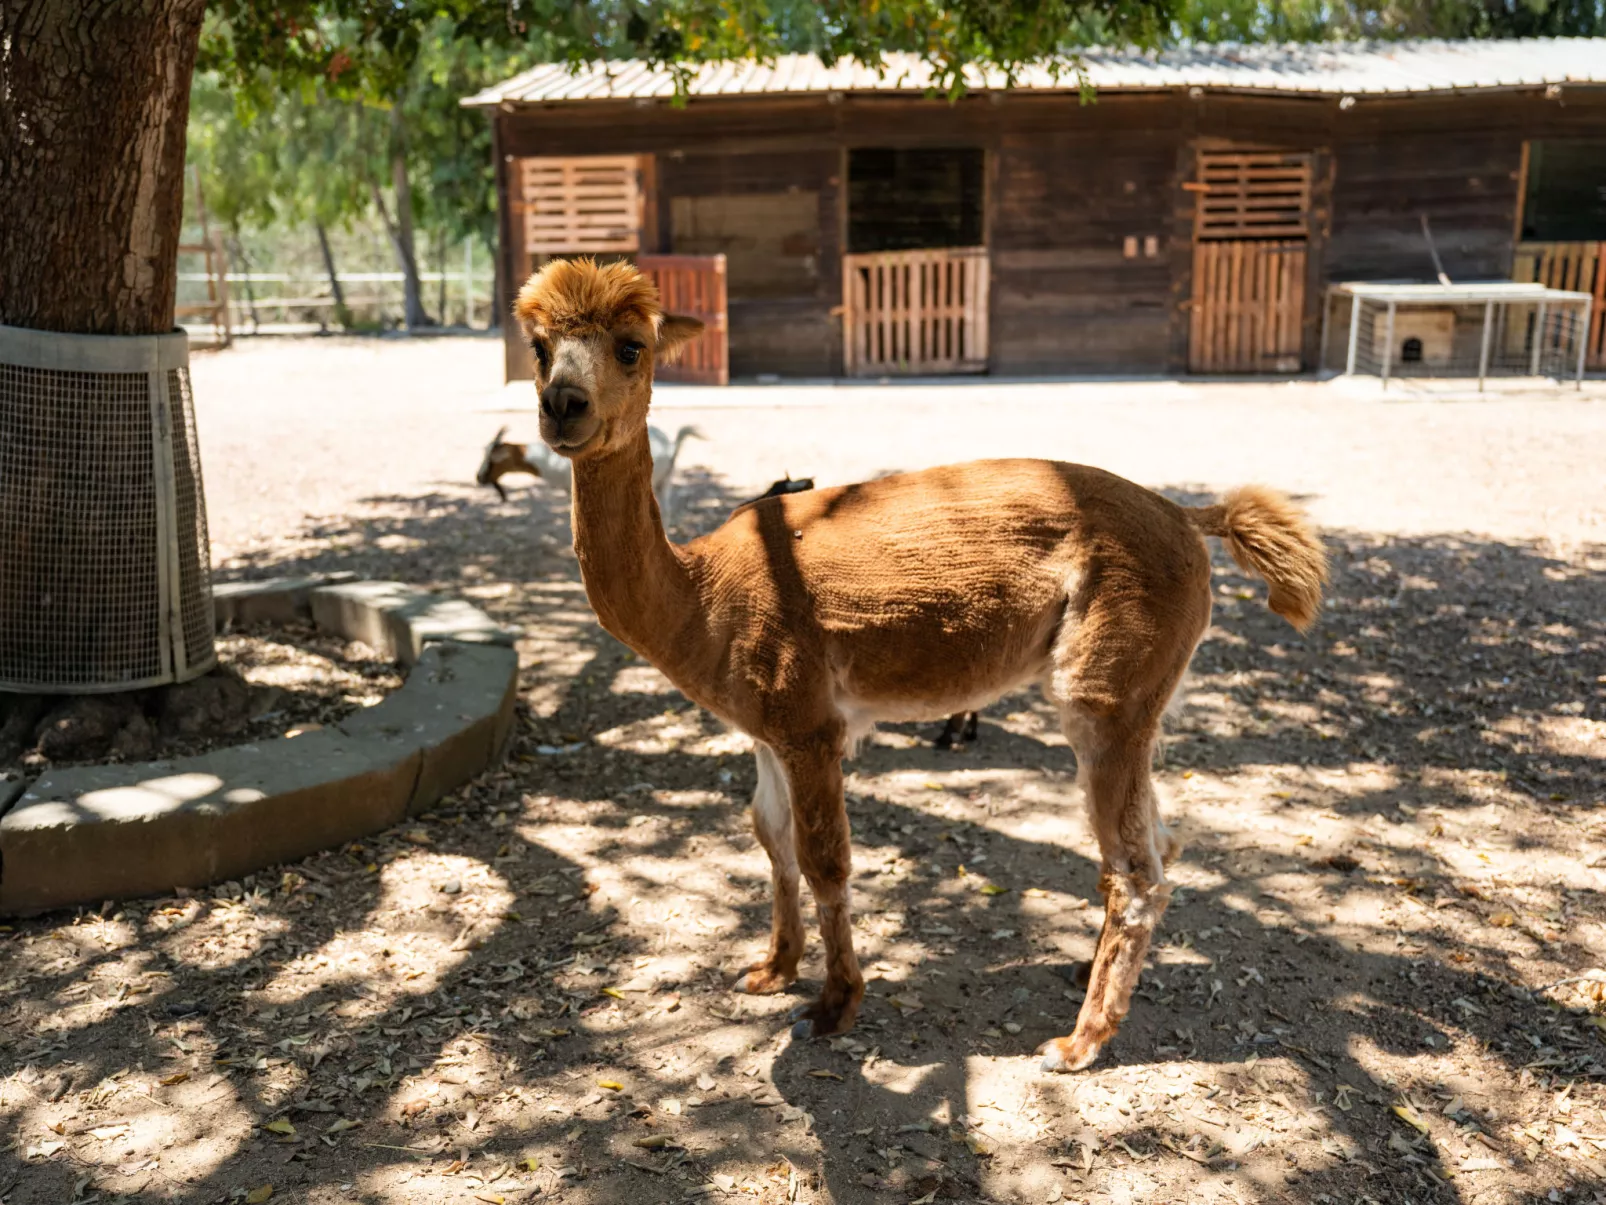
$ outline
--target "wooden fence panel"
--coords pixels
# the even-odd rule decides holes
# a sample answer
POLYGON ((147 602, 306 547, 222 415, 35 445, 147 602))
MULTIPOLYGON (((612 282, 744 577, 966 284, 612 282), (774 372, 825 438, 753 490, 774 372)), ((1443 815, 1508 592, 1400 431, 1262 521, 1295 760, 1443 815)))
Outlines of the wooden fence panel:
POLYGON ((843 260, 844 304, 844 372, 851 376, 985 372, 988 360, 989 258, 983 246, 844 255, 843 260))
POLYGON ((523 158, 518 161, 519 192, 516 199, 524 230, 524 249, 527 255, 545 254, 628 253, 640 249, 643 217, 639 156, 630 155, 557 158, 523 158))
POLYGON ((654 367, 656 380, 721 385, 729 384, 727 269, 725 254, 704 256, 682 255, 644 255, 636 258, 637 267, 656 283, 665 313, 699 318, 705 325, 704 333, 685 347, 674 361, 654 367))
POLYGON ((1199 180, 1182 186, 1198 195, 1195 210, 1196 239, 1200 240, 1306 237, 1309 227, 1313 157, 1311 153, 1243 150, 1239 151, 1200 151, 1198 159, 1199 180))
POLYGON ((1301 240, 1246 240, 1242 241, 1203 241, 1195 243, 1190 332, 1190 371, 1197 373, 1279 373, 1300 371, 1308 246, 1301 240))
POLYGON ((1589 293, 1593 298, 1589 331, 1587 337, 1586 366, 1594 370, 1606 369, 1606 242, 1589 241, 1585 242, 1527 242, 1516 245, 1512 276, 1515 281, 1540 283, 1552 288, 1589 293))

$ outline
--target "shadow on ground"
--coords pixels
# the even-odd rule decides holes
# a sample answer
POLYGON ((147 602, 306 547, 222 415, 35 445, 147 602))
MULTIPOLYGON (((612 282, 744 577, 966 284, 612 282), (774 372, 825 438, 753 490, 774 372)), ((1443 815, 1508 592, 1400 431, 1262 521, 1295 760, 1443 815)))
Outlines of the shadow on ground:
MULTIPOLYGON (((1100 915, 1070 754, 1035 695, 1001 700, 962 754, 932 751, 927 728, 889 728, 850 766, 859 950, 872 983, 860 1027, 832 1043, 789 1042, 783 1016, 816 982, 818 949, 796 991, 773 999, 733 997, 724 985, 767 933, 768 872, 744 819, 754 773, 743 740, 722 730, 593 624, 568 550, 566 500, 538 486, 503 503, 455 492, 374 500, 363 518, 310 525, 291 555, 225 567, 249 576, 339 568, 461 592, 523 631, 520 722, 509 762, 404 829, 208 892, 14 924, 0 946, 0 1198, 13 1205, 80 1200, 289 1201, 790 1201, 1469 1201, 1587 1200, 1606 1180, 1601 1047, 1590 983, 1545 987, 1602 962, 1606 684, 1606 548, 1555 558, 1534 547, 1455 537, 1415 540, 1336 534, 1332 602, 1318 631, 1302 640, 1262 608, 1261 590, 1218 557, 1216 626, 1199 655, 1159 771, 1188 839, 1176 896, 1128 1024, 1093 1072, 1042 1078, 1030 1050, 1070 1028, 1080 998, 1067 969, 1090 952, 1100 915)), ((741 497, 703 475, 684 484, 678 532, 707 530, 741 497)))

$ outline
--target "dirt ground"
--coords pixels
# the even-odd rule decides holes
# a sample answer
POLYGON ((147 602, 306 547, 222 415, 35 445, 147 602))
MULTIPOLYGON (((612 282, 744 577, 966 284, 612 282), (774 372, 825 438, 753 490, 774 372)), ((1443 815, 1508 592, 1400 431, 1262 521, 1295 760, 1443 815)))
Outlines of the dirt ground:
POLYGON ((196 362, 215 559, 231 577, 342 568, 456 591, 524 630, 518 734, 506 764, 404 829, 219 888, 0 925, 0 1200, 7 1202, 654 1202, 1501 1203, 1606 1201, 1606 717, 1606 389, 1449 400, 1314 384, 1103 382, 664 390, 658 424, 700 426, 684 457, 677 533, 701 531, 786 470, 825 482, 1003 451, 1097 462, 1185 500, 1251 478, 1295 491, 1322 524, 1335 561, 1330 605, 1305 639, 1264 610, 1263 589, 1217 558, 1217 610, 1156 775, 1187 840, 1173 901, 1127 1026, 1088 1073, 1044 1077, 1030 1051, 1071 1027, 1080 996, 1069 975, 1097 936, 1096 866, 1066 746, 1036 695, 1011 696, 985 711, 979 741, 956 754, 931 749, 932 726, 884 729, 849 768, 858 949, 871 984, 859 1027, 833 1042, 790 1041, 783 1016, 818 984, 817 942, 794 993, 739 998, 725 985, 764 946, 768 868, 745 819, 754 773, 747 742, 699 711, 594 625, 569 550, 565 500, 537 483, 501 502, 469 485, 481 445, 502 422, 531 433, 528 391, 498 388, 495 343, 324 341, 251 346, 196 362))

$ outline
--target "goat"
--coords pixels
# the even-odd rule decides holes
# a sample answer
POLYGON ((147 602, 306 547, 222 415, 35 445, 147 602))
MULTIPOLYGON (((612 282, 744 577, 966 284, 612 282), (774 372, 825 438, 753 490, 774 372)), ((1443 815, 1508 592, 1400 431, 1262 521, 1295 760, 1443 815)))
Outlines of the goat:
MULTIPOLYGON (((514 473, 528 473, 572 495, 571 462, 542 445, 506 442, 507 427, 503 426, 486 448, 476 478, 477 485, 493 487, 503 502, 508 497, 500 482, 501 477, 514 473)), ((652 488, 659 501, 661 511, 668 513, 672 499, 671 480, 682 447, 688 438, 706 439, 697 426, 685 425, 680 428, 673 439, 657 428, 648 426, 652 457, 652 488)))
POLYGON ((1235 488, 1218 505, 1187 507, 1095 467, 1032 459, 977 461, 762 499, 739 509, 716 531, 684 544, 669 543, 651 492, 653 462, 647 424, 654 369, 703 330, 697 319, 663 315, 655 287, 631 265, 575 259, 551 262, 524 285, 513 310, 536 354, 541 439, 573 464, 573 537, 585 591, 602 627, 663 672, 687 697, 754 739, 758 774, 753 810, 756 833, 770 859, 775 898, 769 952, 736 980, 740 991, 772 994, 794 982, 803 947, 800 872, 814 894, 827 959, 819 998, 793 1012, 795 1038, 824 1037, 852 1027, 864 996, 848 895, 851 855, 841 764, 877 721, 951 716, 1037 680, 1060 713, 1099 844, 1105 915, 1075 1031, 1040 1046, 1045 1071, 1085 1069, 1119 1028, 1170 891, 1165 869, 1180 847, 1159 816, 1150 770, 1161 717, 1209 623, 1213 595, 1207 536, 1221 537, 1240 566, 1269 583, 1269 607, 1302 630, 1315 620, 1327 571, 1324 550, 1292 502, 1263 486, 1235 488))

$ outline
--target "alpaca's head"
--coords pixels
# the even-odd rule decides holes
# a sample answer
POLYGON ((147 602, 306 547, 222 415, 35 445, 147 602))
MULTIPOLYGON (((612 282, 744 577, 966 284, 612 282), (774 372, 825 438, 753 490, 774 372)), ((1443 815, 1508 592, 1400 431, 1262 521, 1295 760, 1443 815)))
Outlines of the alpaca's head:
POLYGON ((553 261, 530 278, 515 301, 514 312, 532 349, 540 401, 539 427, 543 440, 558 453, 578 460, 622 445, 645 428, 655 362, 666 359, 704 329, 697 319, 663 315, 655 285, 627 263, 598 264, 590 258, 553 261))

